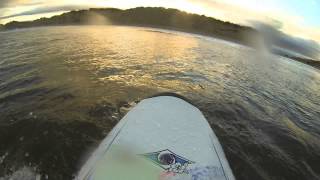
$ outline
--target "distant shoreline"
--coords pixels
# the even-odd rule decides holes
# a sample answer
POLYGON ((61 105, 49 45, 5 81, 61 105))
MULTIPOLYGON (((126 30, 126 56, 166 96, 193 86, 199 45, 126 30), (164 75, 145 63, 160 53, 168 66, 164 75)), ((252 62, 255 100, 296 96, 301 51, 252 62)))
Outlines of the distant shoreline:
POLYGON ((295 60, 302 63, 309 65, 320 70, 320 61, 315 60, 311 59, 296 57, 295 57, 288 55, 280 55, 282 56, 290 59, 295 60))
POLYGON ((252 28, 218 20, 213 18, 200 15, 187 13, 176 9, 169 9, 157 7, 149 7, 147 8, 141 7, 124 10, 112 8, 100 9, 93 8, 88 10, 71 11, 66 13, 48 18, 42 18, 32 21, 18 22, 16 21, 10 22, 4 25, 0 29, 7 30, 23 28, 43 26, 72 25, 97 25, 101 24, 138 26, 142 26, 160 28, 169 29, 205 35, 212 36, 247 45, 251 44, 244 39, 244 34, 256 34, 258 37, 258 33, 252 28))
MULTIPOLYGON (((10 30, 14 29, 47 26, 81 25, 116 25, 137 26, 166 29, 202 35, 218 38, 248 46, 255 47, 254 42, 251 42, 247 39, 257 39, 262 38, 259 33, 259 32, 252 28, 218 20, 211 17, 207 17, 203 15, 191 14, 175 9, 169 9, 158 7, 140 7, 136 8, 124 10, 113 8, 95 9, 72 11, 49 18, 42 18, 32 21, 18 22, 16 21, 10 22, 4 25, 0 25, 0 30, 10 30)), ((305 58, 297 57, 291 55, 274 52, 279 55, 307 64, 319 69, 320 69, 320 61, 305 58)))

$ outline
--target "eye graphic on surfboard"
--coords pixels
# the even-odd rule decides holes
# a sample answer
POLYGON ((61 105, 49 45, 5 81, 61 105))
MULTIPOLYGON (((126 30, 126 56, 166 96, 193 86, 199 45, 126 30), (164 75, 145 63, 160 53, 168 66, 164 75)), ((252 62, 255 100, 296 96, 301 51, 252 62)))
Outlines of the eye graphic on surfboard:
POLYGON ((187 169, 188 165, 194 163, 194 162, 187 159, 183 157, 178 155, 167 149, 165 150, 142 154, 141 155, 151 161, 165 170, 169 172, 180 173, 188 173, 187 169))

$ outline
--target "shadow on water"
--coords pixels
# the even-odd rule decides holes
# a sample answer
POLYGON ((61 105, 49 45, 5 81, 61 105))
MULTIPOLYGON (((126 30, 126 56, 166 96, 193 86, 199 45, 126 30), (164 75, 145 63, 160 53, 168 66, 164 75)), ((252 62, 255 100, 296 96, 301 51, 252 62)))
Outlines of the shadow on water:
POLYGON ((164 33, 160 30, 126 27, 106 26, 104 27, 62 27, 40 28, 29 30, 6 32, 6 36, 0 36, 0 179, 7 179, 26 169, 34 176, 50 179, 71 179, 88 155, 135 103, 143 99, 162 92, 175 92, 187 98, 202 111, 219 138, 236 177, 240 180, 252 179, 273 180, 284 179, 291 180, 320 179, 320 141, 320 115, 319 111, 320 75, 319 71, 295 62, 288 61, 276 56, 258 57, 248 48, 208 38, 177 32, 164 33))

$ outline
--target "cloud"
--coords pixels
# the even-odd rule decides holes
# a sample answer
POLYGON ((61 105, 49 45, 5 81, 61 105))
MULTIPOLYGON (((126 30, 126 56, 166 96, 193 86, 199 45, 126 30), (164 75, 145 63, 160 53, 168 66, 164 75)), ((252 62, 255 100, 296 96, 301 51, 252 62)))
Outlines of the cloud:
POLYGON ((226 0, 187 0, 199 6, 200 6, 209 13, 212 13, 209 15, 218 18, 225 21, 231 21, 235 23, 239 23, 245 25, 253 26, 267 32, 262 33, 272 39, 272 43, 292 51, 298 52, 303 55, 315 58, 319 57, 320 53, 320 28, 315 28, 303 25, 304 23, 304 18, 300 16, 295 15, 291 15, 276 11, 272 8, 264 7, 259 6, 259 9, 252 9, 252 7, 247 7, 244 5, 240 5, 233 3, 229 3, 232 1, 226 0), (259 24, 259 27, 256 25, 259 24))
POLYGON ((247 21, 248 17, 253 17, 261 19, 265 19, 265 16, 256 12, 253 11, 237 5, 228 3, 221 0, 187 0, 190 2, 197 5, 202 7, 209 15, 220 19, 226 21, 230 21, 235 23, 248 24, 247 21))
POLYGON ((320 53, 320 45, 316 42, 312 40, 309 40, 292 36, 284 33, 280 31, 277 28, 279 27, 274 27, 270 25, 259 22, 252 22, 252 24, 254 24, 256 29, 264 36, 265 41, 267 41, 267 46, 271 46, 269 48, 273 45, 275 45, 282 48, 296 52, 305 56, 317 59, 319 57, 320 53))
POLYGON ((19 13, 13 14, 6 16, 1 16, 0 19, 5 19, 22 16, 32 15, 48 13, 56 12, 61 11, 68 11, 80 9, 85 9, 90 8, 93 6, 81 5, 66 5, 64 6, 56 6, 42 7, 36 8, 26 11, 21 12, 19 13))
POLYGON ((320 43, 320 27, 313 27, 305 25, 305 17, 298 14, 288 14, 283 11, 279 11, 276 9, 269 6, 263 2, 258 1, 261 5, 257 6, 255 10, 253 6, 240 5, 233 3, 229 0, 187 0, 199 6, 200 6, 207 11, 209 15, 225 21, 230 21, 234 23, 239 23, 243 25, 247 25, 252 26, 251 21, 257 21, 277 27, 278 30, 283 32, 292 36, 296 36, 305 39, 311 39, 316 41, 320 43))
MULTIPOLYGON (((44 2, 40 0, 0 0, 0 17, 3 16, 5 16, 13 10, 11 9, 15 9, 23 7, 25 8, 29 8, 33 6, 38 6, 43 4, 44 2)), ((0 22, 1 24, 1 20, 0 22)))
POLYGON ((12 0, 1 0, 0 3, 0 8, 4 8, 9 6, 13 4, 15 2, 12 0))
POLYGON ((11 1, 12 0, 1 0, 0 3, 0 8, 6 7, 11 1))
POLYGON ((28 6, 39 5, 43 3, 42 1, 26 0, 0 0, 0 9, 3 8, 7 8, 17 6, 28 6))

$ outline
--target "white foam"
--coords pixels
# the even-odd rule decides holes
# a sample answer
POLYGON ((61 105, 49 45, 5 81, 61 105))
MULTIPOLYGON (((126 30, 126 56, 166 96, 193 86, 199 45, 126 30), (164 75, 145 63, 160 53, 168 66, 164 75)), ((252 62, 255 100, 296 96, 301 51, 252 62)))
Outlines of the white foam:
POLYGON ((40 180, 41 178, 41 176, 35 172, 34 172, 33 168, 29 167, 23 167, 18 170, 14 172, 10 175, 4 176, 5 177, 0 177, 0 180, 40 180))

